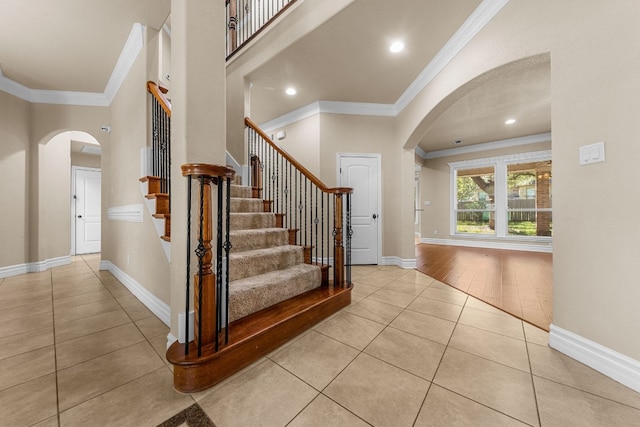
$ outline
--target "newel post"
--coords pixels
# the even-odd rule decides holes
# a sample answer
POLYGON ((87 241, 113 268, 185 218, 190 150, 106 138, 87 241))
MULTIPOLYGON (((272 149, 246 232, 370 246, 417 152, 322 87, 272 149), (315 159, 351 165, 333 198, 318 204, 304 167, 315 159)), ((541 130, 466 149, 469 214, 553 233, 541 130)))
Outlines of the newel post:
MULTIPOLYGON (((333 233, 334 237, 334 286, 343 288, 350 286, 349 280, 345 279, 345 260, 344 237, 344 195, 348 195, 352 192, 352 188, 335 188, 334 213, 334 229, 333 233)), ((347 209, 347 215, 351 215, 349 209, 347 209)), ((347 223, 350 224, 350 218, 347 218, 347 223)), ((347 249, 350 251, 350 244, 347 249)), ((348 258, 350 258, 350 253, 348 253, 348 258)))
MULTIPOLYGON (((191 210, 191 191, 189 187, 188 198, 188 233, 190 233, 191 217, 197 222, 197 244, 194 252, 197 258, 198 269, 193 278, 193 291, 194 329, 195 343, 200 357, 203 347, 214 343, 217 352, 218 340, 218 334, 221 329, 219 323, 222 302, 217 282, 221 277, 216 278, 213 269, 213 252, 212 248, 213 230, 213 213, 211 185, 221 185, 224 180, 232 179, 235 173, 231 168, 224 166, 194 163, 190 163, 181 165, 182 175, 188 177, 190 187, 193 178, 199 182, 197 210, 192 217, 191 210)), ((216 215, 218 222, 218 245, 216 257, 219 275, 221 272, 221 262, 222 258, 221 239, 222 202, 219 200, 216 215)), ((190 247, 188 243, 187 254, 187 276, 189 276, 190 258, 190 247)), ((189 285, 187 281, 186 290, 187 305, 185 312, 189 312, 189 285)), ((188 336, 188 319, 185 326, 185 336, 188 336)), ((188 346, 185 346, 185 354, 188 354, 188 346)), ((222 194, 219 190, 219 199, 222 194)))
POLYGON ((194 278, 195 323, 194 327, 196 344, 200 347, 214 342, 217 329, 216 302, 216 277, 212 269, 212 263, 213 255, 211 241, 213 236, 212 223, 211 181, 209 177, 200 176, 198 181, 200 182, 200 202, 198 238, 198 245, 195 251, 198 261, 199 269, 194 278))

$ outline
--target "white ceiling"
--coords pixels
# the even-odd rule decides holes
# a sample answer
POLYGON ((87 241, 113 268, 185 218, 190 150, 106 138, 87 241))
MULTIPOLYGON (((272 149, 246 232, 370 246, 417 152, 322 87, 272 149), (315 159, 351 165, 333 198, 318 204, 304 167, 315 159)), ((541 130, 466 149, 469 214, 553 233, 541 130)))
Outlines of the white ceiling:
POLYGON ((402 94, 479 4, 481 0, 457 0, 453 2, 438 0, 357 0, 327 22, 248 75, 253 86, 251 90, 251 108, 253 121, 262 123, 317 100, 367 103, 394 104, 402 94), (396 39, 404 40, 405 50, 396 55, 389 52, 389 45, 396 39), (295 86, 298 92, 293 99, 284 96, 284 89, 290 85, 295 86))
POLYGON ((134 24, 139 23, 155 28, 160 28, 170 12, 170 0, 0 0, 0 9, 0 68, 6 77, 31 89, 89 92, 103 92, 134 24))
MULTIPOLYGON (((251 95, 252 120, 262 123, 317 101, 337 101, 394 105, 444 45, 480 4, 481 0, 457 0, 453 2, 438 0, 356 0, 336 16, 248 74, 253 85, 251 95), (393 39, 404 39, 406 50, 393 56, 387 49, 393 39), (284 88, 294 85, 298 92, 293 98, 284 94, 284 88)), ((134 22, 159 29, 170 13, 170 0, 0 0, 0 40, 7 41, 0 44, 0 68, 6 77, 32 89, 103 93, 134 22)), ((548 60, 507 68, 462 97, 438 118, 424 136, 418 146, 426 152, 451 148, 453 140, 462 139, 466 145, 551 131, 549 65, 548 60), (504 120, 509 116, 518 119, 516 125, 505 129, 504 120)))

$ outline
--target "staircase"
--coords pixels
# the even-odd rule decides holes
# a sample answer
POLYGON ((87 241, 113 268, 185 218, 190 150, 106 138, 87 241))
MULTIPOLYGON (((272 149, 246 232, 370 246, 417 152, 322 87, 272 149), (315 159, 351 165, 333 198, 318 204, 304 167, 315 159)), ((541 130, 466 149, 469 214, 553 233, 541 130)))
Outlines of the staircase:
POLYGON ((231 208, 230 239, 232 247, 229 263, 229 320, 230 322, 321 286, 321 270, 319 266, 304 263, 304 247, 289 244, 289 232, 277 223, 277 215, 264 210, 271 204, 252 197, 252 188, 247 186, 231 185, 231 208))
MULTIPOLYGON (((194 313, 193 320, 187 315, 179 333, 185 337, 194 334, 194 339, 185 343, 174 342, 167 351, 167 359, 173 366, 175 388, 182 392, 197 392, 212 386, 264 356, 282 344, 351 303, 350 249, 350 188, 329 188, 279 147, 250 120, 245 119, 249 132, 247 151, 251 186, 232 184, 235 173, 231 167, 198 163, 181 164, 182 175, 187 178, 187 230, 185 304, 183 313, 194 313), (199 201, 192 200, 192 194, 199 194, 199 201), (197 263, 196 273, 189 271, 197 263), (211 203, 217 192, 217 203, 211 203), (262 200, 262 195, 274 200, 262 200), (199 203, 198 210, 191 211, 199 203)), ((164 227, 158 226, 165 247, 171 239, 171 179, 170 128, 171 106, 162 88, 149 81, 146 87, 152 95, 152 148, 147 170, 154 175, 141 178, 141 183, 147 183, 146 199, 155 200, 154 218, 164 222, 164 227)))

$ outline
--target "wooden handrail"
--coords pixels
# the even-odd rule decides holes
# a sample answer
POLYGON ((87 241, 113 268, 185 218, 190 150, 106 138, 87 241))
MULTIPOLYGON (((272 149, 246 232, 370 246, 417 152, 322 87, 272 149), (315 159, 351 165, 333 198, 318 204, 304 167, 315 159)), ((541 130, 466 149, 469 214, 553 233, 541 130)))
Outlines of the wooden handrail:
POLYGON ((330 188, 327 186, 318 178, 289 154, 275 143, 271 139, 258 125, 249 118, 245 116, 245 124, 256 132, 274 149, 296 168, 307 178, 321 190, 326 193, 339 194, 349 194, 353 192, 353 188, 343 187, 338 187, 330 188))
POLYGON ((166 88, 160 86, 152 81, 147 81, 147 87, 148 91, 154 96, 168 116, 171 117, 171 109, 172 109, 170 101, 166 98, 165 93, 167 92, 166 88))
POLYGON ((233 178, 235 175, 235 171, 233 168, 226 166, 209 164, 197 163, 188 163, 181 165, 182 176, 204 176, 210 178, 218 177, 222 177, 233 178))

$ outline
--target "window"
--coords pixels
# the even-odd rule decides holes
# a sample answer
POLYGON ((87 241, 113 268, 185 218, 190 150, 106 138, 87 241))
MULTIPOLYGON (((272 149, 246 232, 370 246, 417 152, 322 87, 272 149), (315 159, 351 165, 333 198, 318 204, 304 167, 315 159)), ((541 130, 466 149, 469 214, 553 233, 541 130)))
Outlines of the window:
POLYGON ((551 207, 551 160, 539 162, 507 164, 507 183, 509 196, 507 206, 507 222, 508 236, 552 236, 551 207))
POLYGON ((460 162, 450 163, 452 174, 452 198, 453 202, 451 234, 492 236, 500 238, 528 238, 537 239, 552 237, 552 188, 551 155, 550 151, 537 152, 460 162))
POLYGON ((494 201, 494 166, 469 169, 461 169, 456 171, 456 233, 490 234, 494 233, 495 216, 494 201))

